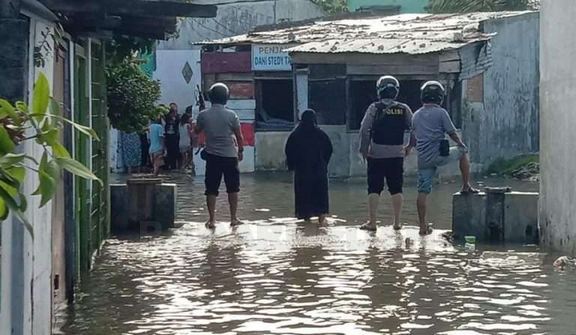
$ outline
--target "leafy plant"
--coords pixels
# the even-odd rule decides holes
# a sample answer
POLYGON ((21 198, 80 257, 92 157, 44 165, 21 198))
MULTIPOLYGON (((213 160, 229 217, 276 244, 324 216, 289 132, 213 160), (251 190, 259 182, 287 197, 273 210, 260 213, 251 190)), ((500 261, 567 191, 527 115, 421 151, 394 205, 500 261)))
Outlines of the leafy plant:
POLYGON ((106 44, 106 55, 107 61, 111 64, 119 64, 129 59, 132 59, 136 53, 149 53, 154 50, 155 40, 137 37, 125 36, 121 35, 117 35, 106 44))
POLYGON ((159 82, 151 79, 141 70, 136 62, 132 60, 125 60, 120 63, 108 65, 106 73, 107 77, 107 88, 108 114, 114 128, 127 132, 140 132, 147 127, 149 120, 157 115, 155 103, 160 97, 160 87, 159 82))
POLYGON ((61 116, 59 104, 48 95, 50 91, 48 81, 44 75, 40 74, 33 91, 32 106, 28 106, 23 102, 17 102, 13 105, 4 99, 0 99, 0 221, 4 221, 10 212, 24 223, 33 237, 33 228, 29 223, 24 214, 27 208, 27 194, 22 193, 22 186, 25 180, 27 173, 32 172, 37 176, 39 183, 37 190, 31 195, 40 196, 40 207, 45 205, 54 197, 63 169, 82 178, 100 181, 86 166, 73 159, 60 140, 63 127, 68 124, 87 136, 98 139, 97 134, 90 128, 75 123, 61 116), (19 153, 18 145, 29 141, 35 141, 43 150, 40 161, 26 153, 19 153))
POLYGON ((312 0, 315 4, 319 6, 327 13, 331 15, 338 14, 340 14, 348 12, 347 1, 345 0, 312 0))
POLYGON ((55 26, 53 32, 51 27, 46 27, 44 30, 40 32, 42 38, 33 48, 33 59, 35 67, 44 67, 46 64, 46 57, 53 52, 53 48, 49 42, 53 40, 53 44, 58 44, 62 39, 62 35, 64 30, 60 24, 55 26))
POLYGON ((480 12, 503 11, 511 11, 532 9, 530 6, 531 0, 431 0, 427 10, 432 13, 457 13, 480 12))

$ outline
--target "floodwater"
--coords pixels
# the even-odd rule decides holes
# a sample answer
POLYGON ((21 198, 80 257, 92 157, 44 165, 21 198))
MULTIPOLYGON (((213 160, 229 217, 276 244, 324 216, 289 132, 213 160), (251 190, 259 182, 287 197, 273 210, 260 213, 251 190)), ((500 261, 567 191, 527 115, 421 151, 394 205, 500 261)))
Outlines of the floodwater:
MULTIPOLYGON (((170 178, 178 184, 178 220, 185 222, 184 227, 162 234, 153 234, 111 239, 104 248, 89 279, 83 284, 76 303, 64 318, 62 333, 90 335, 151 334, 521 334, 575 334, 576 290, 574 270, 558 271, 550 266, 556 256, 541 252, 537 247, 508 246, 502 247, 479 246, 473 251, 447 243, 440 234, 450 226, 452 193, 458 190, 458 184, 439 185, 435 190, 430 217, 437 229, 433 235, 422 238, 417 235, 414 187, 407 188, 404 221, 408 224, 399 234, 390 229, 389 203, 383 201, 380 211, 384 227, 375 234, 358 230, 357 225, 365 220, 365 186, 363 181, 333 181, 331 187, 333 217, 331 226, 324 228, 297 222, 291 218, 293 210, 290 176, 280 175, 244 176, 240 214, 247 224, 232 230, 226 222, 227 212, 224 198, 219 199, 219 217, 222 221, 213 233, 203 227, 205 218, 201 180, 182 175, 170 178)), ((511 185, 517 190, 535 190, 537 184, 487 181, 489 185, 511 185)))

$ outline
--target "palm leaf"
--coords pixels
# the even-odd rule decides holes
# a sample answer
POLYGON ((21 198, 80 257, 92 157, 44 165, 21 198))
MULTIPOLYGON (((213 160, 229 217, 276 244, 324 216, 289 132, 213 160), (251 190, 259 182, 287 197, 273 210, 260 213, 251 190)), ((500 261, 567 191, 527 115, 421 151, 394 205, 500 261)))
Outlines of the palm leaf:
POLYGON ((529 0, 431 0, 428 9, 429 12, 434 13, 458 13, 481 12, 510 11, 523 10, 529 9, 529 0))

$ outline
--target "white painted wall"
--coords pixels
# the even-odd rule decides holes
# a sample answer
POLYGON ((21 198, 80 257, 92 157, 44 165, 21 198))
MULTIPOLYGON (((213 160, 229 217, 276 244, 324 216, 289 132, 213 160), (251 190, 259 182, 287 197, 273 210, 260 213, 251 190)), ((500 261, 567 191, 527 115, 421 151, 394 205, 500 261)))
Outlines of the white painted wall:
POLYGON ((196 85, 201 85, 200 50, 158 50, 156 53, 156 70, 154 71, 153 78, 160 81, 162 92, 160 103, 167 104, 174 102, 178 103, 180 113, 183 113, 186 107, 190 105, 195 105, 196 101, 195 95, 196 85), (187 84, 185 80, 182 71, 187 62, 192 69, 193 73, 192 80, 187 84))
MULTIPOLYGON (((52 206, 48 204, 40 209, 40 198, 36 196, 28 196, 28 209, 25 214, 34 229, 34 238, 13 218, 6 221, 2 226, 2 302, 2 309, 0 334, 11 334, 13 329, 19 329, 21 334, 47 335, 51 334, 52 300, 52 264, 51 221, 45 218, 52 218, 52 206), (22 324, 17 325, 13 324, 13 314, 23 314, 22 324)), ((29 92, 33 92, 33 84, 41 73, 45 74, 51 85, 53 80, 53 57, 52 53, 46 53, 44 66, 36 69, 31 56, 29 66, 29 92)), ((52 33, 54 26, 50 23, 31 15, 30 24, 30 50, 42 40, 42 32, 52 33)), ((21 147, 23 151, 39 160, 44 150, 33 141, 28 141, 21 147)), ((29 172, 23 186, 23 193, 28 194, 34 193, 38 185, 37 177, 29 172)), ((49 36, 48 41, 53 47, 53 41, 49 36)), ((31 99, 28 104, 32 104, 31 99)))
POLYGON ((576 99, 576 69, 573 65, 576 52, 576 44, 572 43, 574 39, 576 9, 573 0, 542 1, 541 19, 541 44, 540 52, 541 60, 540 69, 541 73, 540 92, 540 160, 541 166, 540 209, 540 224, 542 244, 576 254, 576 209, 574 205, 576 198, 576 189, 573 184, 576 179, 576 156, 574 152, 576 116, 571 102, 576 99))
POLYGON ((113 128, 110 128, 109 134, 109 138, 108 147, 110 158, 108 162, 109 164, 110 172, 117 173, 121 172, 120 165, 121 167, 121 156, 119 152, 119 147, 118 143, 119 139, 119 131, 113 128))
MULTIPOLYGON (((40 197, 30 197, 29 200, 27 215, 31 219, 34 226, 33 261, 33 269, 32 298, 33 304, 32 309, 33 315, 32 330, 34 335, 51 334, 52 308, 52 242, 51 221, 45 218, 52 218, 52 205, 50 204, 40 208, 40 197)), ((32 86, 41 73, 45 74, 52 84, 53 78, 54 61, 53 57, 47 56, 44 68, 34 68, 34 80, 30 82, 30 90, 32 90, 32 86)), ((36 30, 35 39, 37 44, 42 39, 41 32, 49 26, 51 30, 53 25, 44 21, 38 20, 36 26, 36 30)), ((28 178, 24 187, 26 194, 31 194, 38 187, 38 182, 36 178, 28 178)), ((43 152, 39 146, 32 142, 28 142, 29 146, 25 149, 39 160, 43 152)), ((52 48, 54 43, 50 41, 52 48)))

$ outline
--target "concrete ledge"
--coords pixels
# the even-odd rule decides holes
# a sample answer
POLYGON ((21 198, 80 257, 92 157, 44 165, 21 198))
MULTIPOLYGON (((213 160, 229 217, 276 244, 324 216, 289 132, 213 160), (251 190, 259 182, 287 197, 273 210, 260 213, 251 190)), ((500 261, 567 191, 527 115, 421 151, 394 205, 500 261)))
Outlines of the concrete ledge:
POLYGON ((537 244, 539 239, 538 220, 538 193, 520 192, 509 192, 508 193, 488 194, 484 193, 465 195, 456 192, 453 197, 453 218, 452 227, 455 238, 461 240, 467 235, 475 236, 478 242, 503 242, 527 244, 537 244))
MULTIPOLYGON (((153 231, 165 230, 182 226, 175 224, 176 213, 177 189, 177 185, 163 183, 158 185, 154 185, 153 198, 152 218, 137 223, 130 219, 130 202, 128 188, 126 184, 110 184, 111 210, 111 230, 115 233, 120 233, 128 231, 138 231, 142 233, 153 231)), ((133 210, 143 210, 138 207, 133 210)))

